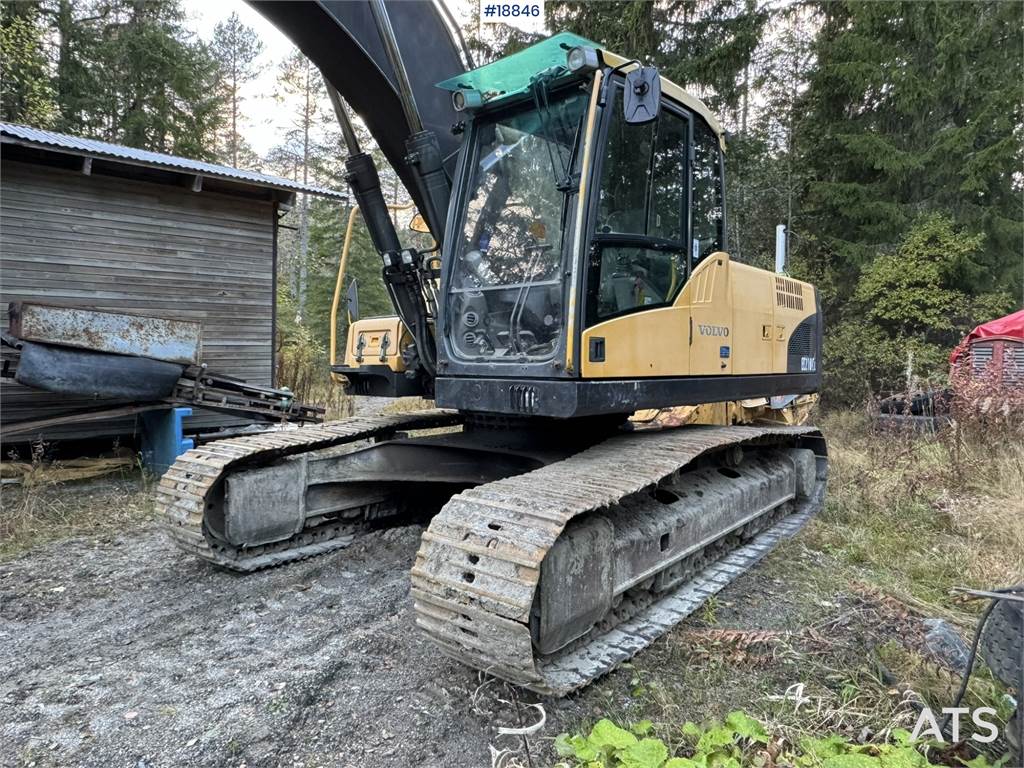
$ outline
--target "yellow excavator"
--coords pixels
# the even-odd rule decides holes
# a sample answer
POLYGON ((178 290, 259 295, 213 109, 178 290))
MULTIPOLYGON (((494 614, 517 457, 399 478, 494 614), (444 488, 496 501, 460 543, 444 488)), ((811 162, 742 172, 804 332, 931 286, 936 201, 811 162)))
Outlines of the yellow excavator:
POLYGON ((431 65, 409 61, 410 36, 427 34, 404 2, 358 4, 256 4, 324 69, 349 146, 348 180, 380 258, 395 317, 353 318, 336 373, 358 394, 433 398, 437 409, 364 417, 213 442, 183 454, 159 483, 169 533, 181 548, 218 566, 245 572, 337 550, 377 526, 400 524, 431 514, 410 578, 417 623, 442 650, 466 664, 542 693, 561 695, 585 685, 645 647, 801 527, 822 505, 827 469, 825 443, 818 431, 794 418, 794 401, 820 388, 821 316, 816 288, 809 284, 733 261, 727 252, 723 128, 702 103, 649 67, 566 32, 483 67, 460 66, 438 85, 453 120, 423 120, 429 98, 414 82, 431 65), (358 147, 345 102, 358 110, 408 186, 436 245, 426 252, 402 245, 385 203, 373 161, 358 147), (376 85, 337 63, 344 29, 374 63, 376 85), (630 416, 688 407, 675 422, 630 416), (335 15, 365 13, 359 23, 335 15))

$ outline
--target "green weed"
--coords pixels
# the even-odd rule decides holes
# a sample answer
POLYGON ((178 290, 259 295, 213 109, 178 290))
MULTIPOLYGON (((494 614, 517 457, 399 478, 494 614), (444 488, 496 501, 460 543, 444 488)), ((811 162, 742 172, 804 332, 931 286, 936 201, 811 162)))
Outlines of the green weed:
MULTIPOLYGON (((703 726, 687 721, 678 731, 678 746, 652 734, 657 726, 646 720, 622 727, 607 719, 599 720, 587 733, 561 734, 555 739, 555 751, 564 760, 557 765, 566 768, 760 768, 764 766, 786 765, 801 768, 929 768, 938 764, 930 762, 922 750, 930 745, 911 743, 911 733, 902 729, 894 729, 887 739, 864 744, 855 743, 842 735, 807 736, 792 740, 784 733, 771 733, 762 723, 740 710, 730 712, 723 722, 712 722, 703 726)), ((1003 765, 1005 759, 992 763, 983 755, 963 764, 972 768, 992 768, 1003 765)))

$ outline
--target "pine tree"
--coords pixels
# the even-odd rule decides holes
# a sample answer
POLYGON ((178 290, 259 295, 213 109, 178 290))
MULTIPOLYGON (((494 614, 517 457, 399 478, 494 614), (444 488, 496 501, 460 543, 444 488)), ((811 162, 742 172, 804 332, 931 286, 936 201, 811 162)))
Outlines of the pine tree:
POLYGON ((724 121, 736 126, 727 146, 729 251, 734 259, 768 268, 774 268, 774 231, 777 224, 785 224, 790 234, 790 248, 796 247, 800 257, 806 249, 805 233, 798 215, 800 199, 808 178, 800 153, 804 138, 800 131, 800 99, 812 61, 811 49, 817 20, 802 5, 790 5, 771 11, 762 41, 743 72, 736 112, 724 121))
POLYGON ((258 158, 245 141, 240 132, 240 123, 242 119, 243 87, 257 77, 262 68, 257 62, 263 50, 263 44, 253 29, 243 24, 238 14, 233 12, 228 19, 216 25, 211 48, 219 63, 218 90, 224 103, 226 115, 224 137, 221 154, 224 161, 235 167, 256 167, 258 158))
MULTIPOLYGON (((295 179, 307 185, 321 167, 326 156, 323 145, 319 142, 326 119, 327 94, 321 74, 302 53, 296 50, 279 65, 277 99, 289 105, 292 115, 292 128, 287 132, 284 142, 272 150, 272 156, 278 164, 288 164, 294 169, 295 179)), ((299 316, 304 317, 308 282, 309 228, 309 196, 301 193, 299 201, 297 242, 290 266, 290 283, 299 316)))

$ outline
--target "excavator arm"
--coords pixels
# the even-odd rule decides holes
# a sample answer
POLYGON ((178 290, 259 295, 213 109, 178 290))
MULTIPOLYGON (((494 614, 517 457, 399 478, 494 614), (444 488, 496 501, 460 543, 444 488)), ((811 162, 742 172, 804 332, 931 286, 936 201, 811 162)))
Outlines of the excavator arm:
POLYGON ((450 129, 460 118, 453 108, 449 94, 435 87, 437 83, 465 71, 464 52, 452 35, 453 26, 434 2, 423 0, 393 2, 389 0, 325 0, 301 3, 275 0, 252 3, 253 7, 276 26, 316 65, 326 80, 362 120, 422 212, 430 207, 407 160, 406 139, 424 130, 435 134, 446 173, 451 177, 460 140, 450 129), (402 76, 397 73, 388 53, 384 24, 389 21, 410 91, 402 96, 402 76), (410 118, 402 104, 404 99, 414 103, 419 123, 410 118))
POLYGON ((465 71, 463 59, 472 62, 467 50, 458 47, 451 33, 459 28, 434 1, 394 2, 367 0, 360 2, 258 2, 253 6, 287 35, 320 70, 326 81, 349 150, 345 173, 375 247, 383 261, 383 279, 398 317, 394 321, 395 335, 410 338, 396 358, 400 339, 393 339, 389 365, 369 370, 360 361, 353 368, 332 365, 332 374, 344 373, 356 391, 377 394, 381 385, 394 394, 432 394, 436 368, 434 298, 436 271, 431 256, 402 246, 392 222, 373 158, 362 150, 350 122, 346 104, 358 114, 407 189, 428 226, 438 248, 442 247, 458 143, 452 129, 457 119, 448 94, 434 87, 437 82, 465 71))

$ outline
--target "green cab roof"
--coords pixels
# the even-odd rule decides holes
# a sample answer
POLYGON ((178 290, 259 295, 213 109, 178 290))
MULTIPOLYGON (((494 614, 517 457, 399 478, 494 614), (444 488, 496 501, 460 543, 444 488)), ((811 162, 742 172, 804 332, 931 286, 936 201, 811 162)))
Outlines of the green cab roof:
POLYGON ((465 73, 438 83, 437 87, 450 91, 473 89, 483 94, 494 94, 498 97, 507 97, 527 90, 532 77, 553 67, 565 68, 567 52, 575 46, 587 46, 600 49, 598 44, 569 32, 561 32, 521 51, 465 73))

